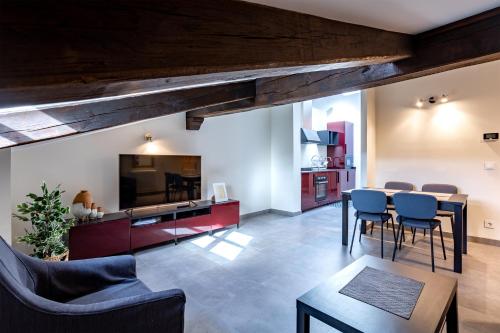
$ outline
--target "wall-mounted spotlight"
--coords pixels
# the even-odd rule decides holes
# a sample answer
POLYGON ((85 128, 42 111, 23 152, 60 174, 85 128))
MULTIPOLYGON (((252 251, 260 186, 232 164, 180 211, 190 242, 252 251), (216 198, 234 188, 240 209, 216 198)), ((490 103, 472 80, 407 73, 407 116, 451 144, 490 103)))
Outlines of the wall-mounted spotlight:
POLYGON ((153 137, 151 133, 146 133, 144 136, 145 141, 147 142, 151 142, 153 141, 153 137))
POLYGON ((449 100, 447 95, 445 94, 443 94, 439 97, 435 96, 431 96, 425 100, 420 98, 419 98, 415 104, 416 107, 418 108, 422 108, 426 102, 432 105, 433 104, 437 103, 438 101, 441 103, 447 103, 449 100))

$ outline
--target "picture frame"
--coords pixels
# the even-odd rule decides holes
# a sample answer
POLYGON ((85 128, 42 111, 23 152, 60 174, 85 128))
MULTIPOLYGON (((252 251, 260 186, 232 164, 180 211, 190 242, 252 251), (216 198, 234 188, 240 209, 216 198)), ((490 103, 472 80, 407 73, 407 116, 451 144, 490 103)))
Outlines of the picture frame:
POLYGON ((225 202, 229 200, 228 198, 227 191, 225 183, 213 183, 214 200, 216 202, 214 203, 225 202))

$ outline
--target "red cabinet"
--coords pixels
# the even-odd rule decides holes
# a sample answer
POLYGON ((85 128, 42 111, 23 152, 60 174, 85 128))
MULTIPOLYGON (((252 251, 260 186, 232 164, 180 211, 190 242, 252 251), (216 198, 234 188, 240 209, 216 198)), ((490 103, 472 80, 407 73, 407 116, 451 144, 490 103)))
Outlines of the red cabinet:
POLYGON ((239 202, 235 201, 231 201, 212 205, 211 210, 211 217, 210 221, 212 230, 214 230, 233 225, 239 225, 239 215, 240 217, 239 208, 239 202))
POLYGON ((141 226, 131 227, 131 249, 133 250, 154 244, 161 243, 174 240, 176 235, 176 224, 174 220, 159 223, 141 226))
POLYGON ((338 133, 338 145, 331 145, 327 147, 327 156, 331 157, 332 159, 328 166, 330 168, 343 168, 353 166, 346 165, 346 158, 350 159, 352 164, 353 154, 353 145, 354 141, 353 132, 353 124, 345 121, 339 122, 331 122, 327 124, 327 129, 338 133))
POLYGON ((181 238, 190 236, 205 232, 211 231, 211 215, 200 215, 202 216, 197 216, 177 219, 175 222, 175 232, 176 238, 181 238))
POLYGON ((302 186, 301 195, 301 210, 304 211, 316 207, 315 194, 315 189, 314 184, 313 173, 302 173, 302 179, 301 188, 302 186))
MULTIPOLYGON (((69 256, 71 260, 77 259, 81 259, 112 255, 122 253, 127 253, 130 249, 130 219, 124 214, 118 214, 117 219, 104 222, 83 224, 72 227, 69 232, 69 256)), ((107 218, 115 218, 112 215, 107 218)))
POLYGON ((91 223, 78 225, 71 228, 69 232, 69 245, 70 259, 82 259, 114 255, 129 252, 133 250, 182 238, 233 225, 239 225, 239 201, 231 200, 225 203, 215 204, 210 201, 200 201, 196 207, 168 208, 141 211, 131 217, 124 213, 106 214, 104 218, 91 223))

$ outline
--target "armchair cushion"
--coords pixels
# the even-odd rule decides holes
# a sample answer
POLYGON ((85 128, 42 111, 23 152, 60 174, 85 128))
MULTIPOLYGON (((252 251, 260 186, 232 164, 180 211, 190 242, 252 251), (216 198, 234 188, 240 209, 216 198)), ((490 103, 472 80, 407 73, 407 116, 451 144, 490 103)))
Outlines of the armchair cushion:
MULTIPOLYGON (((115 286, 122 283, 128 283, 136 281, 136 267, 134 257, 129 255, 63 262, 46 262, 48 286, 45 297, 54 301, 67 302, 82 297, 86 295, 95 293, 107 288, 115 286)), ((147 292, 151 292, 147 288, 147 292)))
POLYGON ((133 296, 137 296, 145 294, 151 293, 151 290, 139 280, 131 280, 130 282, 126 282, 114 285, 98 291, 79 297, 67 302, 67 304, 78 304, 82 305, 89 304, 98 303, 106 301, 133 296))

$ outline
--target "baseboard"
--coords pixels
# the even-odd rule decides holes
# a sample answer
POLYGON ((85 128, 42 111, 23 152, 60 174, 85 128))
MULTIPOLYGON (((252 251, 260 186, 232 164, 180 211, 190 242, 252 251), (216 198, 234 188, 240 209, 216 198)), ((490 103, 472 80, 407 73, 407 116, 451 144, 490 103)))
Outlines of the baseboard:
MULTIPOLYGON (((473 242, 482 244, 496 246, 496 247, 500 247, 500 240, 491 239, 475 236, 469 236, 467 237, 469 242, 473 242)), ((444 237, 452 239, 452 233, 450 232, 443 232, 443 235, 444 237)))
POLYGON ((271 212, 271 210, 270 209, 266 209, 264 210, 258 211, 245 214, 241 215, 240 216, 240 220, 241 220, 252 218, 261 215, 267 214, 271 212))
POLYGON ((291 217, 296 216, 302 214, 302 212, 301 211, 293 212, 281 210, 275 209, 270 209, 269 212, 274 214, 286 216, 291 217))
POLYGON ((294 212, 287 211, 275 209, 266 209, 264 210, 258 211, 240 215, 240 219, 242 220, 252 218, 260 215, 269 214, 275 214, 290 217, 296 216, 302 214, 302 211, 294 212))
MULTIPOLYGON (((471 242, 487 245, 496 246, 496 247, 500 247, 500 240, 491 239, 475 236, 468 236, 468 241, 471 242)), ((443 231, 443 236, 444 238, 453 239, 453 236, 451 232, 449 232, 443 231)), ((376 228, 380 227, 377 225, 375 225, 375 229, 376 228)))

